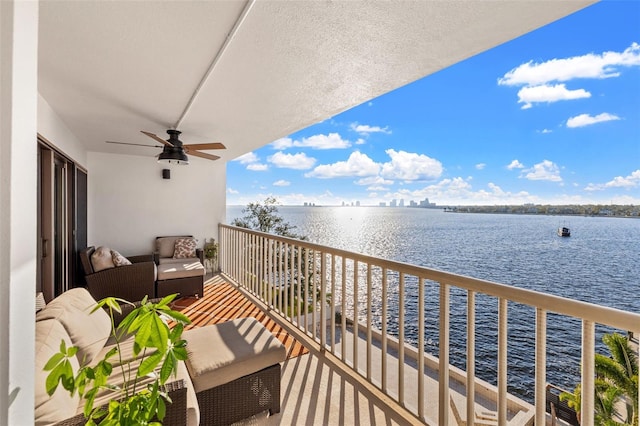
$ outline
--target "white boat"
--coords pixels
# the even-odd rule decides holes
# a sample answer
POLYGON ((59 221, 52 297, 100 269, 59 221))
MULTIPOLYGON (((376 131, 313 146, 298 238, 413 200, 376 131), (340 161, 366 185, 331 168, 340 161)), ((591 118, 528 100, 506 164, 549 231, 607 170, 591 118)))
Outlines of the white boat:
POLYGON ((565 237, 570 237, 570 229, 567 227, 559 227, 557 231, 558 236, 565 237))

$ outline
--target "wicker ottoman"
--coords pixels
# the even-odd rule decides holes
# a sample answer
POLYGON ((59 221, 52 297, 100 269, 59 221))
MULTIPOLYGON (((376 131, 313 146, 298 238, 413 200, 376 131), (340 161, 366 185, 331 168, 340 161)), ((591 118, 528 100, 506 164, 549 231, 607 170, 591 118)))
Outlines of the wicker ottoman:
POLYGON ((186 363, 196 394, 200 411, 200 424, 205 425, 227 425, 267 410, 272 414, 280 412, 280 363, 286 359, 286 347, 254 318, 243 318, 235 320, 185 331, 182 336, 187 342, 188 359, 186 363))

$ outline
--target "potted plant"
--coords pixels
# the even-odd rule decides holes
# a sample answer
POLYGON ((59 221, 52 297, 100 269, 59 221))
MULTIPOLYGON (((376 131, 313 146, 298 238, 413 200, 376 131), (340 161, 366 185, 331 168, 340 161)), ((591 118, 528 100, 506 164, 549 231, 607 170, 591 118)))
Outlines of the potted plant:
POLYGON ((205 243, 203 248, 205 260, 206 265, 204 266, 212 272, 217 271, 218 255, 218 245, 213 237, 210 239, 205 239, 205 243))
POLYGON ((50 372, 46 380, 46 390, 51 396, 60 384, 73 395, 77 392, 84 401, 84 414, 87 425, 137 425, 160 424, 164 418, 167 402, 172 402, 162 387, 172 375, 176 375, 178 361, 187 359, 186 342, 181 339, 184 325, 190 323, 190 319, 181 313, 170 309, 169 304, 177 295, 173 294, 165 297, 155 304, 146 299, 135 305, 124 300, 111 297, 100 300, 94 310, 106 308, 109 313, 115 345, 104 357, 92 367, 88 365, 81 366, 77 372, 73 373, 70 361, 76 354, 77 347, 66 347, 64 339, 61 343, 59 353, 54 354, 43 368, 50 372), (134 340, 133 349, 134 358, 141 362, 132 367, 132 361, 122 360, 122 342, 131 336, 134 340), (94 401, 98 392, 112 392, 113 396, 107 405, 94 407, 94 401), (108 379, 113 373, 125 378, 121 386, 110 385, 108 379), (132 311, 116 326, 115 318, 122 314, 122 304, 132 311), (138 383, 142 377, 152 377, 151 382, 145 385, 138 383), (172 321, 176 324, 171 329, 167 321, 172 321))

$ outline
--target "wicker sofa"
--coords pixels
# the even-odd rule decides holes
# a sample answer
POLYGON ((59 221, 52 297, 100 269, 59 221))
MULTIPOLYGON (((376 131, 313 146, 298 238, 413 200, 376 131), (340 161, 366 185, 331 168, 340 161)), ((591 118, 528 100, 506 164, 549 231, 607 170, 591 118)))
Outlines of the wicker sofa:
MULTIPOLYGON (((82 411, 84 402, 80 400, 77 394, 72 396, 60 386, 50 398, 47 394, 45 385, 47 373, 43 369, 46 363, 59 349, 62 339, 66 342, 67 347, 74 346, 79 347, 76 357, 72 359, 72 368, 76 371, 83 359, 85 363, 96 364, 114 345, 110 342, 111 322, 107 313, 102 310, 92 311, 96 303, 85 288, 75 288, 64 293, 53 300, 36 314, 35 387, 35 425, 84 425, 85 421, 82 411)), ((197 426, 200 422, 199 409, 194 389, 185 364, 179 361, 177 377, 165 387, 173 402, 168 405, 164 425, 197 426)), ((99 394, 95 400, 98 405, 107 403, 109 394, 99 394)), ((114 385, 122 384, 120 375, 115 374, 111 376, 114 385)), ((133 356, 130 351, 123 350, 123 360, 131 360, 133 356)), ((124 341, 122 347, 131 348, 131 342, 124 341)))
MULTIPOLYGON (((191 329, 184 332, 183 337, 187 342, 188 360, 178 362, 178 376, 165 386, 173 403, 167 405, 167 411, 163 424, 170 426, 227 425, 265 411, 272 414, 280 412, 280 363, 286 358, 286 348, 263 325, 253 318, 243 318, 224 323, 191 329)), ((109 316, 102 309, 92 312, 96 302, 85 288, 74 288, 57 297, 36 314, 35 385, 35 425, 84 425, 83 404, 76 395, 72 396, 60 387, 50 398, 45 387, 47 373, 42 368, 59 349, 63 339, 67 347, 74 346, 80 348, 71 364, 75 372, 82 361, 94 365, 114 346, 110 340, 111 324, 109 316)), ((131 339, 122 343, 123 361, 132 360, 131 339)), ((109 394, 98 394, 96 404, 107 404, 109 394)), ((116 386, 121 378, 116 374, 111 376, 110 383, 116 386)))
POLYGON ((100 270, 93 265, 92 258, 97 249, 92 245, 80 251, 80 262, 83 270, 87 288, 93 297, 97 300, 110 296, 132 301, 140 301, 146 296, 150 298, 155 297, 155 284, 157 273, 157 269, 151 254, 138 256, 128 256, 131 265, 115 266, 100 270))

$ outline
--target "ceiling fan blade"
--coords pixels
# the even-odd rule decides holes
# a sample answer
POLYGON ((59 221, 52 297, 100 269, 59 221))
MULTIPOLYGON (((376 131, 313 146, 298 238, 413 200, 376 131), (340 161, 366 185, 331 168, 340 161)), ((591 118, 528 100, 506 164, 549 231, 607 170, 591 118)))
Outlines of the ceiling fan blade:
POLYGON ((162 148, 162 146, 158 145, 151 145, 132 143, 126 143, 114 141, 104 141, 107 143, 114 144, 129 145, 136 146, 140 146, 154 148, 162 148))
POLYGON ((186 148, 196 149, 201 150, 209 150, 226 149, 225 145, 221 143, 217 142, 213 142, 215 143, 192 144, 188 144, 182 145, 186 148))
POLYGON ((219 156, 214 155, 201 152, 193 150, 188 150, 190 149, 185 148, 185 152, 189 155, 193 155, 194 156, 211 160, 216 160, 220 158, 219 156))
POLYGON ((174 145, 152 133, 144 131, 141 131, 141 133, 142 133, 158 142, 162 143, 163 145, 172 146, 174 145))

